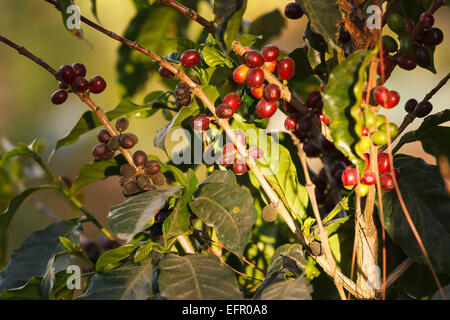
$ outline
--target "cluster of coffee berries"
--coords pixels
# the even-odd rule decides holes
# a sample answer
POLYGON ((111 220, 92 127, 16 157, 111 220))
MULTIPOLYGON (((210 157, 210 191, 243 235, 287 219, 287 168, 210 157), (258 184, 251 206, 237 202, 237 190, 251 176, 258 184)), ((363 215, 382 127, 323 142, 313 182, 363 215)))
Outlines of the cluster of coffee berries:
MULTIPOLYGON (((95 265, 100 255, 104 252, 115 248, 121 245, 117 241, 109 240, 106 236, 102 235, 94 239, 85 237, 84 235, 80 235, 80 247, 82 251, 91 262, 95 265)), ((86 268, 82 272, 86 272, 93 271, 86 268)))
MULTIPOLYGON (((192 49, 189 49, 182 54, 180 60, 181 65, 186 68, 191 68, 196 66, 200 63, 201 59, 200 53, 196 50, 192 49)), ((166 68, 162 66, 161 65, 158 71, 161 77, 169 79, 175 76, 175 74, 166 68)))
POLYGON ((303 16, 304 13, 302 8, 301 5, 295 2, 291 2, 293 3, 289 3, 285 6, 284 13, 287 18, 290 19, 294 20, 299 19, 303 16))
POLYGON ((418 103, 416 99, 409 99, 405 104, 405 111, 410 114, 412 114, 416 117, 422 118, 428 115, 432 111, 433 107, 433 106, 430 102, 426 100, 419 103, 418 103))
POLYGON ((89 81, 85 78, 87 70, 84 64, 79 63, 75 63, 72 65, 64 65, 60 67, 58 72, 56 76, 59 80, 59 90, 55 91, 52 95, 51 100, 53 104, 57 105, 61 104, 65 102, 68 96, 68 92, 74 91, 75 92, 84 92, 88 91, 95 94, 98 94, 104 91, 106 87, 106 81, 100 76, 95 76, 89 81))
MULTIPOLYGON (((341 178, 344 185, 347 189, 351 189, 356 186, 355 190, 359 196, 363 197, 367 194, 370 185, 376 184, 376 177, 375 173, 369 170, 370 166, 370 159, 368 154, 364 154, 366 161, 366 167, 364 175, 361 177, 358 169, 354 168, 350 168, 345 170, 342 174, 341 178)), ((380 183, 383 190, 387 192, 394 190, 394 179, 391 173, 391 169, 389 159, 389 155, 386 153, 379 153, 377 159, 378 171, 380 175, 380 183)), ((395 175, 396 179, 400 179, 400 172, 398 169, 394 168, 395 175)))
POLYGON ((277 102, 281 96, 281 89, 278 85, 273 83, 266 85, 264 82, 265 79, 264 72, 260 67, 264 67, 271 72, 277 71, 279 79, 288 80, 295 74, 295 63, 293 59, 289 57, 285 57, 277 60, 280 54, 279 48, 273 45, 266 45, 261 51, 251 50, 247 51, 240 59, 244 63, 236 68, 233 73, 233 78, 235 82, 241 84, 245 82, 250 89, 255 98, 260 99, 256 107, 256 113, 262 118, 269 118, 277 111, 277 102))
POLYGON ((97 134, 97 138, 100 143, 95 146, 92 151, 93 156, 97 160, 108 160, 112 158, 117 150, 121 147, 125 149, 130 149, 134 147, 138 142, 137 136, 131 133, 124 133, 124 131, 128 129, 129 125, 129 121, 126 117, 122 117, 117 120, 115 125, 120 134, 118 135, 112 135, 105 129, 99 130, 97 134))
POLYGON ((395 39, 387 35, 383 36, 382 41, 383 48, 380 52, 380 58, 384 60, 378 64, 378 71, 379 76, 382 72, 387 76, 391 74, 396 65, 405 70, 413 70, 418 65, 423 68, 427 68, 431 66, 432 60, 431 52, 433 52, 435 46, 439 45, 443 40, 443 32, 438 28, 432 27, 434 23, 434 18, 430 13, 424 12, 420 17, 416 27, 411 19, 404 19, 397 13, 390 15, 387 21, 389 28, 398 35, 399 45, 395 39), (395 53, 391 57, 389 53, 395 53))
MULTIPOLYGON (((248 171, 248 168, 243 157, 239 153, 236 148, 235 145, 231 143, 228 143, 223 146, 222 151, 221 157, 219 159, 219 164, 225 167, 233 165, 233 170, 236 175, 241 175, 248 171)), ((255 159, 258 159, 264 156, 263 150, 257 147, 250 147, 247 152, 249 156, 255 159)), ((245 133, 241 130, 236 130, 235 134, 240 143, 244 146, 247 146, 246 137, 245 133)))
POLYGON ((234 114, 240 107, 242 103, 242 101, 240 97, 237 93, 233 92, 231 92, 224 96, 224 97, 221 104, 219 104, 215 109, 216 116, 222 119, 230 119, 234 114))
POLYGON ((133 153, 133 160, 135 167, 130 164, 123 164, 120 168, 120 173, 121 177, 119 182, 123 189, 123 193, 125 196, 129 196, 146 191, 157 189, 157 186, 161 186, 166 183, 166 179, 164 175, 161 171, 160 163, 154 159, 149 161, 145 152, 141 150, 139 150, 133 153))

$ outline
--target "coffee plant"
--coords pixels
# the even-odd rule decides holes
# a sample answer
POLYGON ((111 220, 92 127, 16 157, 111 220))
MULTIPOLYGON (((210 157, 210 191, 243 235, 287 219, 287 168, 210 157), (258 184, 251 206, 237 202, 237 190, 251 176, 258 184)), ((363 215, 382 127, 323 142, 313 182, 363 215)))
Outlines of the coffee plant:
MULTIPOLYGON (((126 99, 107 112, 94 101, 97 94, 108 94, 108 79, 89 73, 89 66, 73 60, 55 70, 50 62, 2 35, 0 41, 43 68, 55 78, 56 92, 49 88, 49 102, 62 109, 69 95, 75 95, 88 109, 65 137, 58 140, 53 152, 75 143, 83 135, 96 131, 98 142, 92 149, 92 162, 83 165, 74 181, 54 175, 40 155, 41 145, 38 140, 4 150, 0 159, 2 212, 0 216, 0 261, 9 261, 0 275, 0 299, 278 299, 443 299, 450 296, 450 180, 449 109, 434 114, 430 99, 449 80, 449 73, 424 97, 404 97, 405 116, 400 126, 389 120, 389 109, 400 108, 400 92, 384 83, 398 67, 411 72, 413 82, 416 67, 436 73, 433 55, 445 37, 442 30, 434 26, 434 13, 440 8, 448 11, 449 0, 298 0, 249 22, 242 19, 248 0, 207 0, 213 21, 209 21, 196 12, 199 1, 133 0, 137 13, 122 36, 81 15, 82 29, 69 30, 77 38, 83 38, 82 28, 92 28, 120 44, 117 72, 126 99), (19 249, 6 257, 7 229, 20 207, 35 191, 54 189, 80 213, 80 218, 59 220, 30 235, 19 249), (86 186, 116 175, 125 199, 109 209, 106 227, 84 206, 80 192, 86 186), (303 37, 305 44, 289 53, 268 41, 279 35, 287 19, 308 21, 303 37), (135 117, 149 123, 148 129, 159 127, 153 144, 167 153, 168 162, 139 149, 139 141, 147 137, 134 135, 128 118, 135 117), (44 170, 48 183, 31 188, 21 188, 25 179, 20 164, 28 157, 44 170), (424 150, 436 158, 437 165, 429 165, 422 159, 397 152, 403 145, 420 140, 424 150), (152 77, 164 83, 165 90, 149 92, 141 104, 130 101, 152 77), (175 151, 167 149, 166 139, 180 129, 189 142, 175 151), (285 114, 284 130, 265 130, 277 110, 285 114), (186 37, 188 24, 198 24, 204 28, 197 40, 186 37), (94 224, 103 236, 89 239, 83 232, 83 224, 94 224), (153 119, 159 111, 170 122, 164 126, 153 119), (322 163, 322 169, 315 173, 310 164, 312 157, 322 163), (420 121, 418 129, 404 133, 409 124, 420 121)), ((73 0, 43 0, 67 21, 73 0)), ((97 16, 96 3, 92 1, 93 14, 97 16)))

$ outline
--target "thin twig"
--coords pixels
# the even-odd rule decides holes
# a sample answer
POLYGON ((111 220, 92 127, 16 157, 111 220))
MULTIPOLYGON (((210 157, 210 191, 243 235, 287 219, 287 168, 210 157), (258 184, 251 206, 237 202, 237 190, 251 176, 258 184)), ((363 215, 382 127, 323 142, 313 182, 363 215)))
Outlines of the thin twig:
POLYGON ((382 289, 385 290, 391 286, 400 276, 404 274, 407 270, 414 262, 414 260, 408 257, 408 258, 403 261, 400 265, 396 267, 396 269, 392 271, 388 277, 386 282, 385 285, 383 285, 382 289))

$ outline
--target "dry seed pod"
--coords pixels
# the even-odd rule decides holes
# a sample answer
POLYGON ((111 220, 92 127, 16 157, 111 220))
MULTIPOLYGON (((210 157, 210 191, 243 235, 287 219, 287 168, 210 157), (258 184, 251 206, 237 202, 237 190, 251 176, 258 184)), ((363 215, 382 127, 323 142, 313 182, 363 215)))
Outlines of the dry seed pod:
POLYGON ((121 176, 119 180, 119 185, 122 186, 123 186, 124 183, 130 180, 131 179, 127 178, 121 176))
POLYGON ((175 92, 177 99, 186 99, 190 94, 190 89, 188 85, 183 82, 181 82, 177 84, 175 88, 175 92))
POLYGON ((165 184, 166 183, 166 179, 164 175, 160 172, 153 174, 149 176, 153 182, 154 185, 161 186, 165 184))
POLYGON ((322 254, 322 250, 321 245, 320 243, 316 241, 312 241, 309 245, 310 251, 311 249, 311 254, 315 256, 321 256, 322 254))
POLYGON ((275 221, 278 213, 277 208, 273 203, 269 203, 271 204, 266 205, 263 210, 262 213, 263 220, 267 222, 271 222, 275 221))
POLYGON ((135 194, 141 192, 141 191, 138 186, 137 182, 129 180, 123 184, 123 192, 125 196, 130 196, 135 194))
POLYGON ((152 184, 150 180, 148 175, 144 174, 140 174, 136 176, 137 183, 140 190, 145 191, 150 189, 150 187, 152 184))
POLYGON ((186 98, 182 99, 176 99, 176 102, 175 103, 178 108, 185 106, 188 106, 190 104, 191 100, 191 96, 189 94, 186 98))
POLYGON ((129 125, 129 121, 128 118, 124 117, 122 117, 117 120, 115 125, 117 130, 120 132, 122 132, 128 129, 129 125))
POLYGON ((107 144, 108 150, 113 151, 113 152, 116 151, 120 148, 120 144, 119 142, 120 136, 116 135, 118 136, 112 136, 109 140, 107 144))
POLYGON ((131 165, 127 163, 128 164, 123 164, 120 168, 120 174, 121 176, 126 178, 129 179, 134 177, 136 173, 136 169, 131 165))

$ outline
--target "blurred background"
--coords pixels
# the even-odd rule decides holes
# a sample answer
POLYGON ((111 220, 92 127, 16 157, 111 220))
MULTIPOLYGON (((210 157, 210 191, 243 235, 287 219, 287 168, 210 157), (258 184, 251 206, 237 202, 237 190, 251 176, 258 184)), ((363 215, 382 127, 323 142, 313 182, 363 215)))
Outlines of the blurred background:
MULTIPOLYGON (((57 69, 60 65, 81 62, 87 66, 88 72, 87 77, 102 75, 108 83, 106 91, 95 98, 96 103, 108 111, 120 103, 122 88, 118 85, 116 67, 119 43, 88 27, 83 27, 85 41, 76 39, 63 28, 60 14, 49 4, 42 0, 1 0, 0 34, 25 47, 57 69)), ((21 142, 29 143, 35 138, 39 138, 47 146, 41 153, 44 159, 48 158, 57 140, 67 134, 87 108, 78 98, 71 95, 65 104, 57 107, 50 102, 50 95, 58 88, 55 79, 40 67, 5 45, 0 44, 0 138, 13 144, 21 142)), ((411 72, 396 68, 387 83, 388 88, 399 91, 401 98, 399 106, 389 112, 390 119, 399 125, 405 114, 403 106, 407 99, 414 97, 419 101, 450 70, 450 59, 448 54, 450 39, 444 36, 444 43, 437 47, 435 55, 436 75, 419 67, 411 72)), ((83 164, 92 161, 91 149, 96 143, 95 132, 82 136, 78 143, 59 149, 50 162, 51 169, 58 175, 74 178, 83 164)), ((84 189, 83 198, 86 207, 98 217, 101 222, 106 224, 106 217, 109 207, 124 200, 116 178, 108 178, 84 189)), ((9 250, 17 248, 30 233, 49 224, 50 220, 34 208, 29 202, 25 202, 14 218, 10 229, 9 250)), ((116 0, 101 0, 97 2, 99 20, 103 26, 119 34, 123 33, 136 11, 132 1, 116 0)), ((147 119, 131 119, 130 129, 140 138, 139 148, 167 160, 164 152, 153 147, 153 138, 158 130, 168 122, 158 113, 147 119)), ((270 41, 288 53, 303 44, 302 35, 306 27, 307 17, 297 20, 286 20, 286 25, 280 36, 270 41)), ((35 198, 46 205, 49 210, 59 217, 81 216, 79 212, 73 211, 59 195, 52 191, 43 191, 36 194, 35 198)), ((273 0, 267 1, 249 0, 244 19, 252 20, 277 8, 282 12, 289 0, 273 0)), ((431 99, 435 113, 449 107, 450 85, 448 84, 431 99)), ((445 32, 450 29, 450 9, 444 6, 435 13, 435 25, 445 32)), ((423 157, 430 163, 435 162, 432 157, 424 153, 419 143, 412 143, 402 148, 401 152, 423 157)), ((146 88, 131 99, 140 104, 147 93, 163 87, 156 77, 147 83, 146 88)), ((95 20, 90 9, 91 0, 77 0, 83 15, 95 20)), ((208 19, 213 19, 212 11, 206 1, 200 1, 199 12, 208 19)), ((199 26, 191 24, 188 30, 192 40, 196 39, 201 30, 199 26)), ((271 126, 282 128, 283 115, 277 114, 271 126)), ((417 119, 408 130, 417 128, 421 121, 417 119)), ((86 233, 94 235, 97 231, 89 226, 86 233)))

